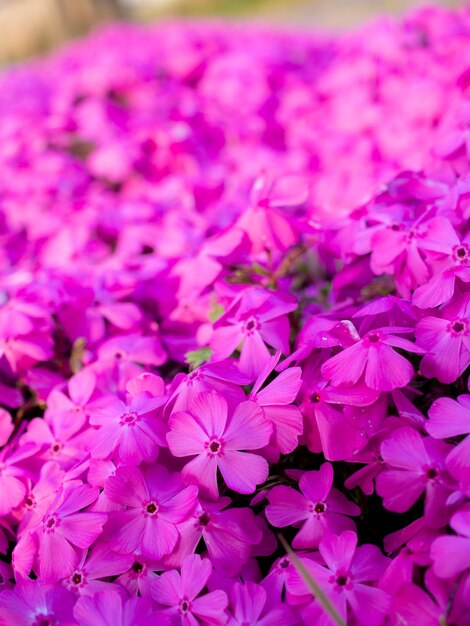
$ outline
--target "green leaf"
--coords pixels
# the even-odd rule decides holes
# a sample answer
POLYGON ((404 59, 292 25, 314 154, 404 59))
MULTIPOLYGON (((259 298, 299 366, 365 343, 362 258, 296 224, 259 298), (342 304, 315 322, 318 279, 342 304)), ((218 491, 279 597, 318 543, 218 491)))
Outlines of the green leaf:
POLYGON ((72 347, 71 354, 69 362, 72 373, 75 374, 82 368, 82 363, 85 351, 86 343, 86 338, 80 337, 75 340, 72 347))
POLYGON ((191 370, 196 368, 205 362, 209 360, 213 352, 211 348, 207 347, 203 347, 198 350, 194 351, 187 352, 185 355, 185 360, 189 365, 191 370))
POLYGON ((210 321, 214 323, 216 321, 222 316, 224 312, 224 309, 221 305, 214 302, 211 310, 209 313, 209 317, 210 321))
POLYGON ((311 574, 286 541, 281 535, 277 535, 280 541, 289 556, 293 565, 305 583, 307 587, 323 609, 329 616, 337 626, 347 626, 347 624, 339 613, 334 605, 315 580, 311 574))

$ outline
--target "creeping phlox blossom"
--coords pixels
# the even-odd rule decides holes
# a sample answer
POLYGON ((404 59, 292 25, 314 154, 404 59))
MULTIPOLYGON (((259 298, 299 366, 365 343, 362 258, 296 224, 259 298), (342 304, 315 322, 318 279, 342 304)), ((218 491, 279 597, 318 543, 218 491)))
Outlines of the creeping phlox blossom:
POLYGON ((395 22, 383 18, 354 32, 334 37, 243 25, 170 23, 147 27, 115 26, 75 44, 49 58, 4 72, 0 84, 0 626, 226 626, 469 626, 470 606, 470 11, 426 8, 395 22))

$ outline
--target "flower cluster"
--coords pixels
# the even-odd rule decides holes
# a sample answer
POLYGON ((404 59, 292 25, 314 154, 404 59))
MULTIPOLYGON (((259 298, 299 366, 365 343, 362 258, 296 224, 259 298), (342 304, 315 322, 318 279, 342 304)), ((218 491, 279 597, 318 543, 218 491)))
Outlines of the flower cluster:
POLYGON ((9 70, 0 82, 0 626, 200 626, 335 625, 334 611, 348 626, 464 626, 470 623, 470 242, 470 11, 449 12, 429 7, 394 23, 384 19, 342 37, 280 32, 261 27, 170 23, 146 28, 114 26, 47 59, 9 70), (323 593, 312 594, 310 578, 323 593), (286 555, 283 540, 295 550, 286 555))

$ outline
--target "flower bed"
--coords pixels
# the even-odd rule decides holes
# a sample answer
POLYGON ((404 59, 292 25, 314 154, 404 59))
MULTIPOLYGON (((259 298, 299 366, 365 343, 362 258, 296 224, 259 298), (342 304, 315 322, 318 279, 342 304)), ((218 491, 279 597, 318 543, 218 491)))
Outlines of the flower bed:
POLYGON ((429 8, 394 23, 382 19, 343 37, 280 32, 261 26, 169 23, 149 28, 115 27, 79 42, 48 59, 15 68, 2 77, 0 103, 0 391, 0 626, 289 625, 464 626, 470 622, 470 397, 466 380, 470 356, 470 96, 470 11, 450 12, 429 8))

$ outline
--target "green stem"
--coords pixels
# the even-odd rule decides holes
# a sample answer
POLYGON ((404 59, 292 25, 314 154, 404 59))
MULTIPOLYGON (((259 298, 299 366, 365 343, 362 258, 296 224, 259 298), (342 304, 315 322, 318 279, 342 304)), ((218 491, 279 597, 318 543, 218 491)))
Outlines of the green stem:
POLYGON ((331 618, 337 626, 347 626, 347 624, 339 613, 334 605, 315 580, 305 566, 282 536, 278 535, 280 541, 290 558, 294 566, 305 583, 306 585, 323 609, 331 618))

